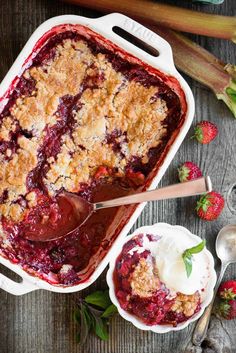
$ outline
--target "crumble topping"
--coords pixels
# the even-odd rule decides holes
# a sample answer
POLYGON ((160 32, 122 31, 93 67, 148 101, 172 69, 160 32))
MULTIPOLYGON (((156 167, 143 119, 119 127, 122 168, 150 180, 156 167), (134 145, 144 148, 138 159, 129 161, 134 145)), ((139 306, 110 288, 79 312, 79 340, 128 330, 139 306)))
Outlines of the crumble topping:
MULTIPOLYGON (((61 210, 55 197, 60 189, 76 192, 87 199, 123 196, 135 190, 141 185, 144 190, 147 185, 145 181, 154 166, 159 167, 168 149, 168 145, 175 137, 184 120, 186 109, 185 98, 178 81, 148 67, 122 50, 111 45, 105 39, 82 26, 67 25, 65 30, 61 25, 58 33, 52 32, 32 60, 32 64, 23 73, 18 81, 14 81, 9 89, 9 100, 0 115, 0 250, 3 255, 22 266, 25 270, 53 284, 74 285, 81 282, 87 275, 87 267, 91 272, 98 262, 97 252, 102 257, 101 246, 108 251, 110 244, 106 239, 114 239, 118 234, 120 227, 129 216, 129 212, 123 210, 111 209, 92 215, 83 227, 67 237, 46 243, 32 242, 25 238, 28 233, 42 234, 60 223, 62 229, 71 215, 70 208, 63 204, 61 210)), ((156 320, 160 320, 163 313, 153 303, 148 309, 156 320)), ((166 294, 161 285, 156 299, 162 304, 166 294)), ((156 287, 150 278, 147 278, 148 291, 156 287)), ((139 296, 141 306, 144 299, 139 296)), ((131 289, 125 278, 124 283, 131 289)), ((140 282, 139 289, 142 296, 140 282)))
POLYGON ((178 293, 175 299, 175 301, 172 307, 171 306, 171 310, 176 312, 178 313, 182 313, 187 317, 189 317, 193 315, 194 314, 199 302, 199 293, 197 292, 192 295, 187 295, 180 293, 178 293))
POLYGON ((16 150, 6 149, 0 156, 1 163, 0 178, 0 198, 6 189, 8 193, 0 205, 0 211, 2 215, 15 221, 21 221, 27 208, 37 204, 35 200, 19 204, 19 198, 29 198, 26 182, 27 177, 39 163, 39 154, 49 131, 54 129, 67 117, 62 114, 67 114, 60 105, 65 97, 77 97, 76 105, 71 112, 71 130, 53 138, 59 139, 60 147, 57 153, 48 156, 46 162, 48 166, 43 181, 50 195, 54 196, 55 192, 63 187, 67 190, 73 192, 80 190, 80 183, 89 183, 99 166, 104 165, 110 168, 116 168, 118 176, 124 176, 127 165, 133 157, 140 157, 143 163, 147 163, 149 159, 148 154, 150 148, 158 146, 166 132, 166 127, 163 123, 168 113, 166 102, 158 96, 158 87, 151 86, 147 87, 134 80, 128 80, 122 73, 115 70, 104 53, 93 54, 84 40, 65 39, 62 43, 56 46, 54 56, 48 60, 42 62, 41 66, 33 66, 25 71, 23 75, 25 80, 31 80, 34 84, 31 94, 19 96, 16 101, 10 109, 10 116, 3 118, 0 127, 0 140, 10 141, 10 133, 15 131, 16 123, 24 131, 28 131, 32 136, 18 136, 16 150), (115 149, 112 143, 107 143, 107 136, 114 134, 118 135, 113 139, 120 149, 115 149))
POLYGON ((134 156, 132 155, 143 157, 143 162, 147 162, 146 152, 151 148, 158 145, 166 131, 166 129, 162 122, 166 117, 167 111, 166 103, 162 100, 154 96, 158 94, 158 89, 155 87, 146 88, 133 80, 118 92, 114 100, 114 108, 116 112, 113 118, 109 122, 108 132, 112 132, 113 123, 123 132, 127 131, 127 145, 123 145, 123 150, 127 158, 134 156))
POLYGON ((12 159, 2 161, 0 171, 0 195, 2 195, 6 189, 8 192, 8 196, 4 203, 0 203, 0 213, 4 216, 13 220, 22 220, 23 216, 24 208, 15 202, 17 201, 20 195, 25 195, 27 191, 26 183, 26 179, 28 174, 31 170, 37 166, 37 143, 35 138, 30 139, 20 136, 17 140, 19 148, 18 147, 17 153, 13 154, 12 159))
POLYGON ((32 191, 33 192, 28 193, 25 198, 26 198, 27 202, 28 200, 28 205, 30 208, 36 206, 37 202, 37 195, 36 193, 32 191))
POLYGON ((2 122, 0 128, 0 140, 9 141, 10 139, 10 132, 14 132, 16 127, 16 126, 11 117, 9 116, 4 118, 3 117, 2 122))
POLYGON ((66 40, 63 44, 58 46, 54 60, 47 63, 41 67, 34 67, 26 71, 25 78, 29 77, 35 80, 35 89, 34 96, 30 97, 21 97, 17 99, 16 104, 11 110, 12 114, 19 122, 22 128, 28 130, 34 130, 35 134, 40 134, 48 123, 51 126, 56 123, 56 118, 55 113, 59 104, 60 98, 66 95, 75 95, 79 92, 81 84, 85 76, 86 69, 90 63, 92 57, 91 53, 85 43, 81 42, 73 42, 70 40, 66 40))
POLYGON ((92 70, 91 68, 86 72, 93 76, 100 76, 104 78, 97 82, 98 88, 87 88, 81 96, 80 101, 82 105, 81 109, 74 113, 76 124, 72 135, 72 139, 68 139, 71 147, 63 146, 56 160, 51 161, 49 173, 48 171, 45 182, 48 186, 50 190, 57 190, 64 186, 70 191, 79 191, 79 182, 88 182, 90 178, 94 173, 98 166, 103 165, 110 167, 116 167, 121 175, 125 173, 125 168, 132 156, 143 156, 143 162, 148 162, 147 153, 150 148, 158 145, 167 129, 162 125, 162 121, 165 119, 167 110, 165 102, 160 99, 158 99, 150 105, 150 101, 157 92, 157 87, 144 88, 139 82, 130 82, 123 77, 120 73, 115 71, 112 66, 106 59, 104 55, 98 53, 97 60, 92 70), (106 143, 106 134, 111 134, 117 130, 121 136, 117 142, 122 142, 121 147, 122 154, 119 154, 113 150, 112 146, 106 143), (121 139, 126 132, 126 141, 121 139), (75 153, 71 157, 71 150, 75 153))
POLYGON ((154 292, 158 290, 160 286, 160 282, 158 276, 154 273, 155 269, 153 268, 153 264, 149 263, 146 259, 142 258, 141 258, 139 262, 131 276, 131 280, 130 284, 132 289, 132 293, 133 295, 137 295, 141 297, 150 297, 152 296, 154 292))

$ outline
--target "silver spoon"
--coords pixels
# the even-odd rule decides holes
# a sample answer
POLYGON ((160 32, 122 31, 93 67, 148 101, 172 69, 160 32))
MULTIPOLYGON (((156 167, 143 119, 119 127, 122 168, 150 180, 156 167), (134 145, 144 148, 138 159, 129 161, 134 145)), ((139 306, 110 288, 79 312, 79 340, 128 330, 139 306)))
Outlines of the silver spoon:
POLYGON ((195 328, 192 339, 193 345, 200 346, 206 335, 209 324, 211 314, 216 294, 223 277, 226 269, 229 264, 236 263, 236 224, 233 225, 228 225, 222 228, 219 233, 216 240, 216 252, 218 257, 221 261, 221 268, 219 276, 217 282, 215 286, 213 298, 211 303, 206 309, 204 313, 198 322, 195 328))
POLYGON ((101 209, 136 203, 138 203, 156 200, 161 200, 173 198, 180 198, 190 196, 198 195, 212 190, 211 181, 209 176, 191 181, 172 185, 158 189, 126 196, 106 201, 95 203, 91 203, 75 194, 67 192, 62 192, 58 197, 58 203, 62 205, 62 209, 67 209, 63 226, 59 221, 58 226, 51 227, 50 223, 46 224, 46 232, 45 229, 45 220, 43 231, 40 231, 40 227, 25 232, 25 238, 34 241, 48 241, 57 239, 65 236, 71 233, 80 227, 91 215, 94 212, 101 209), (71 212, 67 212, 69 208, 71 212))

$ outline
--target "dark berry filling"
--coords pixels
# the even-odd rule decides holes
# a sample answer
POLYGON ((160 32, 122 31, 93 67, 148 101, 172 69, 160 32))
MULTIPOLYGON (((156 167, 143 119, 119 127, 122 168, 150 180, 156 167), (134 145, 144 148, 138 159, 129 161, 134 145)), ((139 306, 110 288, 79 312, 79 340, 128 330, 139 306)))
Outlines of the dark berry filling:
MULTIPOLYGON (((2 217, 2 224, 11 244, 10 248, 2 246, 2 253, 13 261, 21 264, 27 271, 35 273, 53 283, 68 285, 74 285, 86 280, 109 249, 112 243, 135 209, 135 205, 127 207, 122 211, 118 208, 114 208, 100 211, 96 213, 78 230, 67 237, 46 243, 29 241, 23 236, 36 228, 40 232, 46 232, 48 226, 53 227, 58 224, 66 230, 66 220, 70 215, 70 210, 66 208, 59 208, 56 197, 51 197, 43 180, 49 168, 47 161, 49 157, 57 157, 62 147, 62 137, 66 134, 72 134, 75 123, 74 112, 79 111, 82 107, 80 100, 82 93, 88 88, 96 89, 105 78, 102 74, 91 76, 87 75, 82 83, 78 94, 74 96, 66 95, 61 97, 56 113, 57 121, 55 125, 45 128, 43 143, 38 151, 38 164, 27 176, 27 192, 34 191, 37 196, 37 205, 28 210, 23 221, 18 223, 2 217), (50 221, 44 225, 44 218, 50 221), (67 269, 62 268, 66 263, 67 269)), ((150 183, 149 175, 153 169, 160 166, 168 149, 168 143, 184 122, 185 111, 181 111, 181 102, 179 97, 169 85, 168 79, 162 74, 158 72, 149 73, 144 63, 134 63, 126 52, 120 55, 121 51, 103 44, 90 34, 90 37, 84 36, 73 28, 51 36, 32 61, 31 67, 40 67, 48 63, 55 58, 57 45, 62 44, 64 40, 69 39, 76 41, 84 40, 93 54, 104 54, 115 70, 121 73, 130 81, 135 81, 146 87, 158 87, 158 95, 152 99, 162 98, 166 101, 168 113, 164 123, 166 130, 165 135, 157 147, 151 148, 148 153, 148 162, 144 163, 140 157, 132 156, 123 177, 118 176, 116 168, 111 168, 101 165, 97 170, 90 185, 81 182, 79 195, 91 201, 100 201, 125 195, 139 188, 144 191, 150 183)), ((35 93, 35 81, 22 75, 10 96, 7 104, 0 115, 0 122, 7 116, 11 116, 11 109, 20 97, 32 97, 35 93)), ((9 141, 0 140, 0 152, 7 161, 18 149, 18 137, 23 136, 29 139, 34 138, 34 131, 23 130, 17 122, 15 128, 11 133, 11 137, 9 141)), ((122 143, 128 140, 126 134, 115 130, 106 136, 106 143, 112 146, 113 151, 118 155, 122 155, 122 143)), ((165 300, 166 292, 162 290, 158 295, 159 305, 166 304, 165 300)), ((22 194, 16 202, 20 205, 27 204, 26 198, 22 194)), ((7 189, 0 196, 0 203, 4 202, 9 194, 7 189)), ((136 310, 140 312, 144 304, 136 302, 136 310)), ((81 145, 81 150, 85 150, 85 146, 81 145)), ((157 317, 161 315, 157 308, 157 317)), ((149 311, 153 311, 149 305, 149 311)))
MULTIPOLYGON (((171 296, 169 289, 164 285, 166 284, 157 281, 157 286, 152 292, 145 296, 143 295, 146 286, 150 285, 151 278, 148 278, 147 282, 145 281, 145 277, 139 277, 143 275, 138 274, 137 280, 140 281, 141 290, 137 293, 133 284, 134 273, 142 260, 148 263, 153 260, 153 259, 149 250, 137 251, 138 250, 130 251, 136 247, 142 247, 143 235, 138 235, 129 241, 124 245, 121 253, 117 259, 113 275, 115 286, 115 293, 121 307, 126 311, 134 315, 144 323, 147 325, 165 325, 167 324, 175 326, 182 322, 186 321, 200 310, 200 301, 198 293, 195 294, 197 299, 191 314, 186 316, 184 311, 174 309, 175 302, 178 298, 179 293, 178 292, 176 298, 171 296)), ((150 241, 157 241, 161 238, 156 235, 146 235, 150 241)), ((188 300, 188 296, 184 296, 184 299, 188 300)))

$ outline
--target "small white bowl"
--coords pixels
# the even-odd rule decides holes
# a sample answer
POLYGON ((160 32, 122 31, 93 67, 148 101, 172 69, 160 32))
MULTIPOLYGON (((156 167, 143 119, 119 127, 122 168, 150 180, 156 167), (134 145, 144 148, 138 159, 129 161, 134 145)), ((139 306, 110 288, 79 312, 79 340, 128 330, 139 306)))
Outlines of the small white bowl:
POLYGON ((133 315, 122 309, 116 297, 113 276, 114 271, 117 258, 120 254, 122 250, 124 244, 130 240, 136 235, 141 234, 155 234, 172 233, 178 231, 178 237, 182 232, 186 234, 194 240, 201 241, 201 238, 193 234, 187 229, 181 226, 173 226, 169 224, 163 223, 158 223, 150 226, 146 226, 136 229, 134 233, 126 237, 113 252, 112 260, 110 261, 106 279, 109 287, 109 294, 112 302, 117 308, 120 315, 125 319, 141 330, 148 330, 152 331, 156 333, 164 333, 172 331, 176 331, 181 330, 185 328, 191 323, 195 321, 203 314, 204 310, 209 304, 213 297, 213 290, 216 283, 216 273, 214 269, 214 260, 212 255, 205 247, 203 251, 207 257, 209 261, 209 280, 206 288, 204 294, 205 298, 201 304, 201 308, 200 311, 183 323, 179 323, 175 328, 171 325, 157 325, 149 326, 145 324, 137 317, 133 315))

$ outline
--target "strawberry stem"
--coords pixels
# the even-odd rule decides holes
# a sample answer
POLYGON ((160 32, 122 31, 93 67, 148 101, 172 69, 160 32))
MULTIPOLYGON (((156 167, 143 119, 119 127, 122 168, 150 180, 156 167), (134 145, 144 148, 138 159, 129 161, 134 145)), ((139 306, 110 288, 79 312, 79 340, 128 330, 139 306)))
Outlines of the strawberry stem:
POLYGON ((209 200, 211 197, 212 196, 208 194, 204 194, 206 195, 201 196, 200 200, 197 203, 196 211, 197 209, 197 212, 200 208, 206 213, 207 211, 209 206, 211 206, 211 201, 209 200))
POLYGON ((194 128, 194 135, 193 137, 197 139, 197 141, 201 142, 203 139, 203 133, 201 128, 197 126, 197 127, 194 128))

